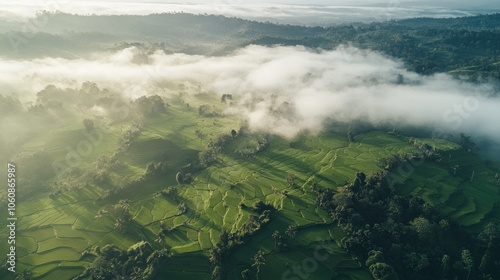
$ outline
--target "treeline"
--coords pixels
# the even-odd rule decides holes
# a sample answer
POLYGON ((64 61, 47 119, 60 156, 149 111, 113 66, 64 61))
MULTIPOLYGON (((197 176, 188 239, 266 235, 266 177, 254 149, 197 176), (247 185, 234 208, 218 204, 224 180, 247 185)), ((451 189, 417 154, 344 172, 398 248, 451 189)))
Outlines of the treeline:
POLYGON ((14 35, 23 38, 23 33, 0 34, 6 43, 0 40, 0 51, 11 57, 27 57, 60 56, 69 53, 90 54, 98 45, 100 49, 112 51, 134 46, 149 54, 161 49, 167 53, 180 52, 195 54, 225 55, 240 47, 252 44, 265 45, 302 45, 313 48, 333 49, 343 44, 349 44, 361 48, 373 49, 403 60, 406 64, 407 68, 421 74, 430 74, 472 67, 474 71, 465 71, 458 73, 476 80, 486 77, 500 78, 500 72, 497 63, 500 52, 500 32, 498 25, 500 14, 485 15, 448 19, 428 19, 424 18, 366 24, 358 23, 327 27, 309 27, 259 22, 213 15, 195 15, 183 13, 165 14, 157 14, 146 16, 99 16, 95 15, 83 16, 58 13, 50 16, 50 21, 43 31, 33 34, 28 44, 21 44, 18 52, 14 53, 8 39, 14 35), (44 48, 33 49, 41 44, 44 48), (176 28, 163 28, 166 26, 176 26, 176 28), (78 44, 70 43, 77 40, 78 44))
POLYGON ((418 197, 396 195, 385 183, 384 174, 378 173, 368 176, 360 171, 352 183, 338 189, 336 193, 330 189, 317 190, 317 205, 327 211, 343 230, 346 236, 341 240, 342 247, 364 263, 376 280, 387 279, 500 279, 500 229, 498 224, 492 223, 485 227, 482 233, 476 236, 468 234, 458 225, 442 216, 436 209, 418 197))
POLYGON ((114 245, 106 245, 102 248, 96 247, 91 250, 85 251, 82 256, 90 255, 95 257, 94 261, 85 270, 82 274, 74 278, 75 280, 86 279, 123 279, 138 280, 153 279, 157 272, 160 264, 169 257, 169 253, 166 249, 154 250, 149 242, 142 241, 131 246, 125 251, 120 249, 114 245))
POLYGON ((302 45, 313 48, 332 49, 343 44, 350 44, 359 48, 376 50, 403 60, 409 70, 426 75, 442 72, 447 72, 467 67, 479 67, 480 72, 472 71, 460 73, 474 80, 490 77, 500 79, 498 67, 494 64, 500 55, 500 49, 496 46, 500 45, 500 30, 485 30, 477 31, 465 29, 424 29, 403 27, 395 22, 349 25, 331 27, 319 33, 311 33, 308 37, 297 38, 263 35, 250 41, 244 45, 255 44, 271 46, 276 45, 302 45))

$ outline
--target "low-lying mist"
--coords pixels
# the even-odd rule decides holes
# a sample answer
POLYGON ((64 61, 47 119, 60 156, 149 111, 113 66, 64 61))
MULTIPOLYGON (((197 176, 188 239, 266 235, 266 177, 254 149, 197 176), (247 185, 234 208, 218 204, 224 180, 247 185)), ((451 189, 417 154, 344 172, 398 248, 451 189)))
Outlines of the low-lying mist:
MULTIPOLYGON (((130 48, 111 54, 100 53, 89 59, 68 60, 59 58, 47 58, 28 61, 0 60, 0 92, 5 95, 14 91, 21 102, 33 102, 36 98, 35 94, 50 84, 63 88, 76 88, 86 81, 96 82, 100 87, 120 92, 131 99, 146 95, 158 94, 166 98, 178 96, 180 90, 167 85, 183 84, 200 85, 201 91, 218 95, 232 94, 234 98, 233 105, 228 107, 225 114, 240 114, 247 119, 251 130, 271 132, 287 137, 292 137, 303 131, 320 132, 330 120, 337 123, 364 122, 377 127, 392 127, 402 129, 406 127, 425 127, 435 132, 434 136, 441 137, 447 133, 456 134, 463 133, 471 135, 476 139, 497 143, 500 136, 497 123, 500 118, 500 99, 493 84, 472 84, 457 80, 446 74, 423 76, 405 70, 403 63, 375 52, 348 47, 341 47, 332 51, 313 50, 302 47, 272 47, 250 46, 224 57, 211 57, 176 54, 167 55, 162 52, 146 55, 134 48, 130 48)), ((197 90, 188 93, 197 94, 197 90)))

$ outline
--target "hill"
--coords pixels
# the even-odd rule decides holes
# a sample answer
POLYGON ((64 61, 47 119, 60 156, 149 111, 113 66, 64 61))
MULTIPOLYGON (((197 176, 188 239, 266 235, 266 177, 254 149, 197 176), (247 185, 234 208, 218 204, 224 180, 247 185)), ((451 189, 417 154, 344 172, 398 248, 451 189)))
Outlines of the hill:
POLYGON ((310 27, 264 23, 212 15, 196 15, 181 13, 140 16, 125 15, 119 16, 76 15, 44 12, 25 24, 19 24, 13 30, 11 25, 6 23, 0 31, 0 52, 4 57, 25 58, 52 56, 62 56, 68 58, 86 57, 97 51, 113 51, 134 45, 149 51, 162 50, 167 53, 180 52, 191 54, 224 55, 242 47, 252 44, 265 45, 304 45, 312 48, 333 49, 342 44, 351 44, 357 47, 373 49, 404 61, 408 69, 423 74, 432 74, 442 72, 448 72, 474 80, 491 77, 499 79, 498 61, 500 38, 500 32, 498 28, 499 14, 483 15, 472 17, 441 19, 428 19, 424 18, 366 24, 357 23, 328 27, 310 27))
MULTIPOLYGON (((344 132, 329 132, 319 135, 303 134, 294 139, 249 132, 236 116, 221 114, 230 103, 223 103, 212 95, 193 92, 166 100, 147 98, 130 105, 131 117, 96 121, 94 129, 86 132, 81 122, 71 118, 26 140, 14 153, 26 155, 14 158, 21 176, 18 216, 18 271, 29 270, 36 279, 69 279, 84 272, 84 267, 95 267, 97 258, 107 244, 115 244, 118 249, 130 251, 134 245, 145 241, 156 251, 168 249, 168 257, 154 273, 160 279, 167 277, 178 279, 211 279, 213 267, 209 260, 218 246, 228 238, 243 238, 230 250, 224 274, 231 279, 239 279, 246 269, 252 272, 253 257, 262 250, 266 263, 259 272, 262 277, 275 279, 291 273, 291 265, 307 260, 315 260, 315 269, 308 272, 310 279, 324 279, 325 275, 347 279, 372 279, 364 263, 351 257, 343 245, 344 231, 328 213, 317 206, 317 189, 335 190, 348 184, 361 171, 370 175, 386 170, 389 185, 394 186, 396 194, 418 196, 439 209, 440 214, 472 233, 480 232, 487 223, 500 220, 498 209, 500 195, 495 177, 500 171, 500 165, 466 151, 456 144, 441 140, 412 138, 382 131, 366 131, 350 136, 344 132), (405 160, 410 155, 418 155, 429 149, 439 152, 439 160, 431 158, 416 162, 405 160), (45 171, 53 175, 33 181, 37 173, 28 169, 38 165, 50 167, 45 171), (318 261, 316 256, 318 248, 326 250, 327 258, 318 261), (276 209, 266 214, 260 209, 276 209), (143 104, 147 110, 132 105, 143 104), (84 145, 89 145, 89 152, 85 152, 84 145)), ((6 244, 2 242, 0 249, 4 252, 6 244)))

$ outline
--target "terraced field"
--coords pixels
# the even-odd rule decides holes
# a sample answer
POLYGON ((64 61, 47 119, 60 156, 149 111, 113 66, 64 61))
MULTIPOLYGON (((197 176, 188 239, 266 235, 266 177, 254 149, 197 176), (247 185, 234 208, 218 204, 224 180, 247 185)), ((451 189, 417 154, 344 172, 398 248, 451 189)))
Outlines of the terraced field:
POLYGON ((396 186, 398 191, 404 194, 411 194, 419 196, 430 202, 451 218, 472 231, 480 228, 493 220, 500 220, 496 210, 500 202, 500 185, 495 181, 495 176, 499 167, 497 163, 493 163, 486 159, 465 152, 458 147, 454 149, 448 149, 443 152, 443 162, 439 164, 435 163, 426 163, 415 168, 415 172, 396 186))
MULTIPOLYGON (((30 269, 36 279, 68 279, 79 274, 93 260, 92 256, 83 254, 87 249, 112 243, 124 249, 142 240, 148 241, 157 248, 168 247, 174 254, 161 269, 161 279, 210 279, 211 267, 208 261, 208 250, 217 243, 222 230, 235 231, 242 227, 252 213, 251 207, 257 200, 272 204, 279 210, 271 216, 272 221, 235 252, 229 273, 231 279, 240 279, 241 271, 251 266, 251 259, 259 249, 265 251, 267 264, 261 270, 266 279, 280 279, 292 266, 314 258, 317 249, 321 248, 328 254, 325 259, 317 262, 308 279, 325 279, 325 274, 338 279, 372 279, 367 270, 338 246, 343 234, 325 212, 315 207, 315 194, 309 189, 313 181, 323 188, 335 188, 350 182, 359 170, 368 174, 379 170, 379 159, 392 155, 409 153, 417 149, 397 136, 378 131, 357 135, 351 144, 344 135, 334 134, 310 135, 305 133, 292 140, 271 135, 243 134, 232 139, 222 152, 217 163, 195 174, 191 184, 178 185, 174 177, 181 167, 196 158, 213 138, 239 128, 240 120, 232 116, 207 118, 199 116, 194 108, 208 102, 217 103, 205 95, 171 102, 167 114, 146 120, 141 133, 126 150, 118 154, 119 166, 109 170, 108 181, 102 184, 90 184, 65 191, 52 198, 43 193, 19 204, 18 253, 18 270, 30 269), (136 180, 142 176, 149 162, 168 162, 168 170, 160 176, 144 181, 139 187, 126 189, 119 198, 101 199, 107 190, 117 186, 122 179, 136 180), (121 199, 130 199, 131 226, 125 234, 113 228, 117 218, 111 214, 113 205, 121 199), (285 252, 276 252, 271 234, 275 231, 283 233, 290 224, 298 227, 298 232, 285 252), (234 151, 245 149, 252 150, 263 136, 269 144, 266 149, 249 157, 241 157, 234 151), (177 189, 178 196, 164 196, 159 193, 171 185, 177 189), (170 231, 162 242, 155 241, 162 225, 170 231), (295 182, 290 187, 286 180, 288 174, 296 174, 295 182), (189 210, 181 215, 177 206, 183 201, 189 210)), ((422 139, 420 140, 443 151, 443 161, 439 163, 429 161, 415 167, 413 172, 396 185, 397 193, 418 195, 437 206, 447 215, 472 230, 485 223, 487 219, 499 219, 500 198, 497 185, 493 182, 495 163, 488 164, 463 151, 458 146, 442 140, 422 139), (458 171, 454 173, 451 168, 459 164, 458 171)), ((122 128, 113 126, 102 130, 104 141, 83 159, 79 169, 86 170, 102 155, 110 155, 115 152, 122 128)), ((78 129, 74 127, 46 134, 46 140, 36 139, 26 145, 26 149, 43 148, 53 153, 56 158, 65 159, 56 139, 62 135, 75 138, 71 143, 78 143, 78 129)), ((79 177, 70 172, 50 181, 64 180, 78 184, 79 177)), ((0 250, 5 252, 6 244, 2 242, 0 250)), ((5 236, 3 226, 1 239, 5 236)))

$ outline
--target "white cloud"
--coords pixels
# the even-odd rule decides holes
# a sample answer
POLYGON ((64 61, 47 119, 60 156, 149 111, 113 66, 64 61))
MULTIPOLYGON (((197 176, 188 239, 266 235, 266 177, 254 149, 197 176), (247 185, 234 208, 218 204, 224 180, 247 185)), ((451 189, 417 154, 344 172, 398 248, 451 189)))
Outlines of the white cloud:
POLYGON ((228 93, 238 97, 237 107, 227 112, 241 114, 248 118, 252 129, 273 132, 286 136, 292 136, 302 131, 320 131, 326 118, 346 122, 364 120, 374 124, 433 126, 444 128, 454 133, 464 132, 495 140, 500 138, 498 130, 494 129, 496 120, 500 119, 500 99, 492 96, 495 92, 492 86, 486 85, 481 86, 460 82, 444 74, 427 77, 405 70, 402 63, 386 57, 378 53, 347 47, 342 47, 332 51, 309 50, 303 47, 273 47, 250 46, 225 57, 210 57, 181 54, 167 55, 160 51, 149 57, 149 63, 139 64, 133 62, 137 51, 133 47, 111 55, 97 54, 93 60, 75 59, 47 58, 28 61, 0 60, 0 71, 5 74, 0 77, 0 89, 15 89, 24 101, 34 98, 34 94, 50 83, 63 87, 77 88, 83 81, 94 81, 102 87, 113 89, 132 97, 138 97, 145 93, 169 92, 169 88, 160 90, 159 86, 168 82, 188 82, 192 84, 201 83, 203 89, 220 95, 228 93))

